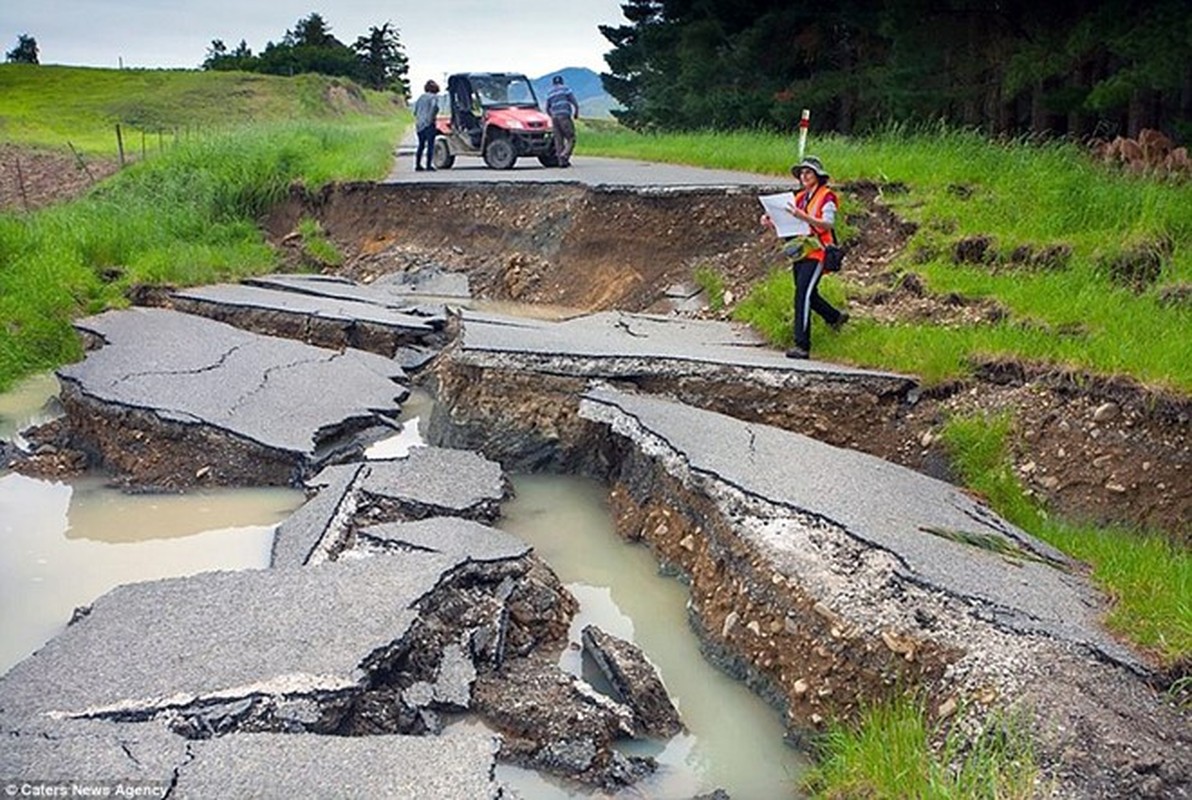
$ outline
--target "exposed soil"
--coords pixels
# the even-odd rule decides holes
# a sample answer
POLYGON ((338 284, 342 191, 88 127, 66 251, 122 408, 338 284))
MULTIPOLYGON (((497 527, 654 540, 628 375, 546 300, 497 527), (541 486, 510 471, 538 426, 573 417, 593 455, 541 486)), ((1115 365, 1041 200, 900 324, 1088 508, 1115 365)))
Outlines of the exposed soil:
MULTIPOLYGON (((293 230, 301 217, 314 215, 347 258, 336 271, 366 283, 387 272, 414 271, 434 265, 468 273, 475 296, 578 309, 668 312, 676 309, 666 290, 690 283, 697 268, 713 268, 724 280, 728 310, 683 312, 724 318, 755 282, 784 263, 758 225, 754 196, 702 189, 667 194, 588 190, 574 185, 409 186, 345 184, 311 195, 299 189, 265 221, 267 233, 294 267, 312 266, 293 230)), ((1184 545, 1192 543, 1192 444, 1189 440, 1192 397, 1141 385, 1125 377, 1078 374, 1048 365, 997 361, 974 364, 972 378, 924 390, 916 404, 903 408, 881 437, 869 425, 850 430, 850 415, 835 415, 833 429, 801 431, 953 480, 938 434, 949 415, 1004 411, 1013 414, 1015 469, 1027 487, 1054 512, 1076 518, 1159 528, 1184 545)), ((931 293, 913 272, 892 272, 891 264, 915 229, 884 206, 882 197, 902 188, 860 183, 842 188, 860 236, 852 243, 841 280, 849 287, 851 316, 879 321, 928 320, 941 325, 988 324, 1007 317, 1009 311, 989 301, 931 293)), ((32 207, 75 196, 115 166, 90 164, 88 173, 69 155, 38 152, 7 145, 0 148, 0 209, 32 207)), ((828 335, 818 323, 814 336, 828 335)))
POLYGON ((77 158, 69 149, 58 151, 35 149, 0 142, 0 211, 33 210, 63 200, 77 197, 97 182, 117 171, 119 165, 113 160, 100 160, 89 158, 77 158))
MULTIPOLYGON (((758 227, 754 196, 699 189, 669 194, 587 190, 577 186, 495 185, 461 187, 350 184, 310 196, 299 190, 266 223, 270 235, 290 251, 294 264, 310 265, 298 251, 292 232, 301 216, 315 216, 347 258, 338 272, 366 283, 385 273, 439 266, 468 273, 475 296, 593 311, 614 309, 666 313, 677 309, 667 289, 692 282, 695 269, 708 266, 723 276, 728 310, 678 312, 725 318, 750 287, 784 262, 758 227)), ((793 428, 838 445, 854 447, 942 478, 955 480, 939 437, 941 426, 952 415, 1010 412, 1014 420, 1012 442, 1016 472, 1030 492, 1054 512, 1080 520, 1159 528, 1184 545, 1192 544, 1192 444, 1189 440, 1192 397, 1140 384, 1126 377, 1081 374, 1049 365, 993 360, 974 364, 971 378, 925 389, 915 404, 899 408, 880 433, 860 415, 833 414, 832 427, 803 429, 794 413, 769 415, 751 404, 718 410, 793 428)), ((928 320, 941 325, 988 325, 1008 317, 1009 311, 988 300, 932 294, 914 272, 893 272, 891 264, 915 229, 883 204, 883 196, 900 188, 861 183, 842 188, 860 234, 852 244, 840 280, 848 284, 851 316, 879 321, 928 320)), ((828 335, 820 322, 813 335, 828 335)))

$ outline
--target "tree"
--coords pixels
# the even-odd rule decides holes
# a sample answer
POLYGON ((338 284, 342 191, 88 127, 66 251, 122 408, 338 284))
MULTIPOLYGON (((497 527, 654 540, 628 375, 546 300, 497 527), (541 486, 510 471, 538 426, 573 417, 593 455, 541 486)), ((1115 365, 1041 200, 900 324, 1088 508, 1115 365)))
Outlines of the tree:
POLYGON ((308 17, 300 20, 294 29, 287 31, 281 43, 269 42, 259 57, 257 71, 269 74, 290 75, 312 72, 330 76, 337 76, 359 81, 363 81, 363 68, 354 51, 331 35, 330 28, 319 14, 313 13, 308 17))
POLYGON ((258 59, 253 54, 246 41, 242 39, 236 49, 229 52, 222 40, 213 40, 201 67, 205 70, 218 71, 257 71, 258 59))
POLYGON ((286 31, 283 43, 292 47, 329 47, 340 43, 332 36, 330 27, 319 13, 314 12, 307 17, 299 20, 294 29, 286 31))
POLYGON ((365 86, 378 90, 391 90, 407 98, 411 95, 407 76, 409 70, 408 59, 400 42, 398 30, 387 22, 379 27, 370 27, 368 35, 359 37, 353 48, 362 65, 365 86))
POLYGON ((1142 127, 1157 127, 1179 139, 1192 136, 1192 18, 1186 11, 1187 0, 1151 0, 1143 14, 1133 0, 998 0, 842 0, 819 6, 780 0, 628 0, 620 7, 629 24, 599 28, 614 47, 604 57, 611 71, 601 76, 606 90, 625 107, 615 115, 630 127, 675 129, 764 126, 788 130, 802 108, 811 108, 818 128, 850 132, 898 123, 937 122, 983 129, 992 134, 1088 135, 1136 134, 1142 127))
POLYGON ((6 53, 6 61, 12 63, 16 63, 39 64, 39 54, 37 42, 34 37, 26 34, 21 34, 18 38, 18 43, 14 49, 6 53))

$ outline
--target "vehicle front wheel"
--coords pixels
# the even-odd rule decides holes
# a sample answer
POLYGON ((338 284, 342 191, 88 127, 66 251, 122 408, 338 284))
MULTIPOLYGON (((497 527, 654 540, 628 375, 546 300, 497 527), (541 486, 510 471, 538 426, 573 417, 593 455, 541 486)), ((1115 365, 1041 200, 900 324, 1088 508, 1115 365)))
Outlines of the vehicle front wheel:
POLYGON ((436 137, 434 143, 432 159, 432 165, 437 169, 448 169, 452 167, 455 161, 455 157, 450 151, 447 141, 443 138, 436 137))
POLYGON ((484 160, 489 167, 495 169, 511 169, 518 158, 512 142, 505 138, 493 138, 487 145, 484 152, 484 160))

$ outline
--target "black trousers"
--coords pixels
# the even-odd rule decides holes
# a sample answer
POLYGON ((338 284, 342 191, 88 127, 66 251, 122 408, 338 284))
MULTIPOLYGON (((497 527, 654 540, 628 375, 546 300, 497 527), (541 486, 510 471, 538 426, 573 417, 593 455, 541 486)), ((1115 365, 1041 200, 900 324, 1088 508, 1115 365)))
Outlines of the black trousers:
POLYGON ((417 131, 418 143, 415 158, 415 166, 418 167, 422 165, 423 154, 425 150, 425 163, 427 167, 431 167, 433 162, 434 142, 437 132, 436 126, 432 125, 428 127, 417 131))
POLYGON ((794 296, 794 345, 808 351, 811 349, 811 311, 817 313, 830 325, 836 325, 839 321, 842 314, 818 293, 818 284, 823 272, 822 262, 814 259, 801 259, 793 263, 792 268, 795 289, 794 296))

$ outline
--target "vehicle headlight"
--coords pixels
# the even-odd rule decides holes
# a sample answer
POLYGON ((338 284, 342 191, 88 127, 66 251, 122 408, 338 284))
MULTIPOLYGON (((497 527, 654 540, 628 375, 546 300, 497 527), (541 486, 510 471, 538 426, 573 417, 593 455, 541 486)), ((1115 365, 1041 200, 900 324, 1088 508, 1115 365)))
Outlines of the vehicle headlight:
POLYGON ((515 119, 511 119, 508 121, 507 128, 514 130, 520 130, 525 128, 524 124, 519 120, 515 119))

